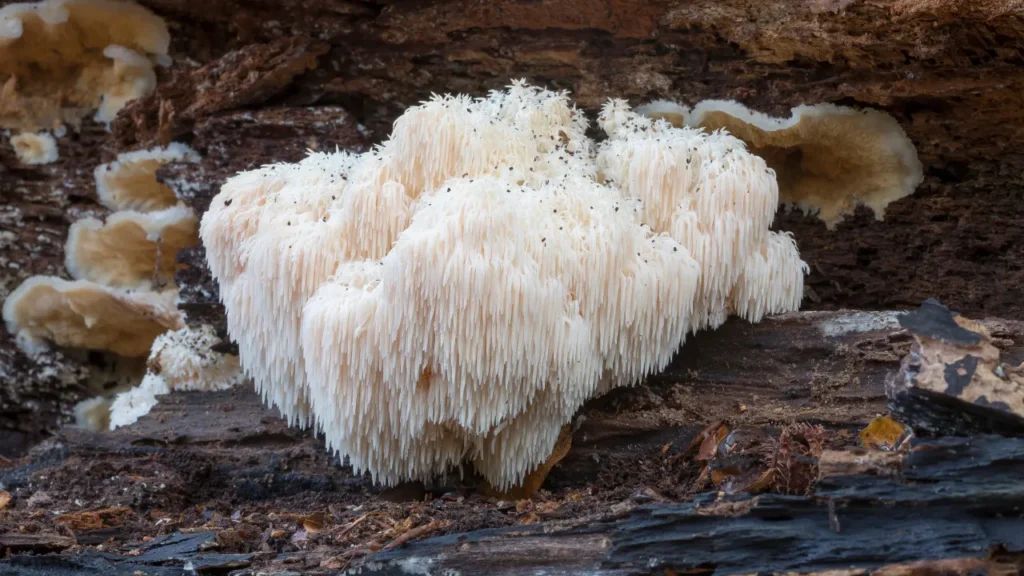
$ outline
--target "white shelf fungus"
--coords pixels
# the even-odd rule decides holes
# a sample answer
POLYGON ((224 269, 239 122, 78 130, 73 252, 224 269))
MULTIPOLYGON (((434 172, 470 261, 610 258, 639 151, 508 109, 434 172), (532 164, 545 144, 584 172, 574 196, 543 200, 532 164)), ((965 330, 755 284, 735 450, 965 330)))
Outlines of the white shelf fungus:
POLYGON ((678 128, 637 115, 620 102, 609 103, 601 119, 611 139, 597 148, 585 134, 587 122, 564 95, 519 83, 486 98, 436 97, 399 117, 389 140, 365 155, 313 154, 300 163, 275 165, 239 174, 226 182, 203 219, 199 230, 227 310, 229 332, 239 345, 241 362, 262 394, 294 423, 313 424, 324 433, 329 447, 384 483, 426 478, 467 460, 498 490, 515 485, 548 458, 562 428, 586 400, 664 368, 690 331, 720 322, 730 312, 752 320, 799 307, 804 269, 791 238, 768 231, 779 195, 772 170, 734 137, 678 128))
POLYGON ((158 402, 158 396, 178 390, 218 391, 235 387, 244 381, 244 376, 236 356, 219 353, 210 349, 221 342, 208 324, 195 328, 187 327, 159 335, 153 343, 148 362, 147 374, 140 385, 117 395, 112 402, 109 427, 113 429, 132 424, 151 410, 158 402))
POLYGON ((55 162, 59 157, 57 143, 53 136, 46 132, 37 133, 23 133, 11 137, 10 143, 19 161, 27 165, 41 165, 55 162))
POLYGON ((147 9, 132 2, 113 0, 45 0, 37 3, 13 3, 0 9, 0 113, 0 128, 24 130, 55 129, 65 123, 76 125, 92 110, 97 121, 109 123, 127 101, 149 93, 155 87, 154 62, 166 61, 169 45, 169 33, 164 21, 147 9))
POLYGON ((179 200, 173 190, 165 184, 158 181, 156 174, 161 167, 172 162, 200 162, 199 154, 184 144, 175 142, 165 147, 138 150, 120 154, 114 162, 99 165, 93 170, 98 195, 102 204, 113 210, 153 211, 170 208, 178 204, 179 200))
POLYGON ((179 250, 198 245, 198 220, 191 208, 180 204, 171 208, 152 212, 119 211, 112 214, 103 222, 94 218, 87 218, 76 221, 70 229, 65 249, 65 266, 73 278, 89 280, 111 286, 130 288, 135 287, 161 286, 171 282, 178 267, 175 256, 179 250))
POLYGON ((3 315, 8 331, 16 336, 20 344, 28 350, 44 348, 47 342, 63 347, 107 351, 126 357, 145 356, 156 337, 165 331, 182 327, 182 320, 175 306, 176 290, 162 292, 118 290, 87 281, 68 281, 53 277, 36 276, 28 279, 12 292, 4 302, 3 315))
POLYGON ((777 175, 781 202, 815 214, 831 229, 861 205, 869 207, 880 221, 888 204, 913 193, 923 180, 923 168, 913 144, 896 120, 884 112, 870 109, 859 110, 830 104, 802 105, 792 109, 790 119, 774 118, 749 109, 735 101, 707 100, 697 104, 692 111, 678 104, 660 100, 640 107, 636 110, 652 118, 662 118, 677 126, 690 126, 710 131, 725 130, 746 143, 750 151, 764 158, 777 175))

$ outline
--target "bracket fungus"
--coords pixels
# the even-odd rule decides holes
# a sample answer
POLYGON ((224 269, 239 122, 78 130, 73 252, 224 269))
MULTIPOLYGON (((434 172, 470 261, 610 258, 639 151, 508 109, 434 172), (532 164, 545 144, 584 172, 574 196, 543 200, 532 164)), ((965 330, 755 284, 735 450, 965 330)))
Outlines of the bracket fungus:
POLYGON ((317 426, 330 449, 386 484, 429 477, 467 461, 499 491, 519 484, 549 458, 562 430, 585 401, 616 387, 632 385, 666 366, 689 332, 718 322, 734 311, 755 322, 768 313, 790 311, 799 305, 805 268, 790 237, 768 231, 779 196, 773 172, 738 139, 644 119, 617 100, 606 106, 600 122, 611 138, 599 147, 585 134, 589 123, 565 95, 518 82, 485 98, 439 96, 409 109, 396 121, 390 139, 363 155, 313 153, 300 163, 271 165, 229 178, 201 221, 200 233, 227 312, 228 330, 239 346, 241 364, 261 393, 293 423, 317 426))
MULTIPOLYGON (((170 389, 189 387, 182 379, 198 379, 206 388, 222 381, 236 383, 238 376, 228 377, 233 363, 237 374, 237 359, 196 347, 215 337, 185 327, 185 317, 177 308, 178 287, 174 285, 178 250, 198 245, 198 220, 192 208, 180 202, 171 189, 157 182, 156 169, 172 161, 198 161, 198 155, 186 146, 176 143, 167 147, 122 154, 117 161, 96 169, 97 190, 104 203, 116 210, 103 222, 95 218, 81 219, 72 224, 65 247, 65 265, 74 282, 46 275, 29 278, 4 301, 3 316, 9 330, 28 354, 51 345, 69 352, 96 351, 103 360, 90 361, 88 389, 101 397, 81 403, 76 412, 80 424, 90 426, 125 423, 125 404, 155 404, 155 384, 163 383, 169 374, 180 373, 170 389), (192 360, 167 361, 167 341, 145 362, 159 336, 172 331, 171 343, 192 342, 192 360), (123 390, 131 392, 117 404, 105 397, 123 390), (145 373, 148 368, 166 365, 160 378, 145 373), (109 413, 114 407, 121 411, 114 416, 109 413)), ((147 410, 135 409, 136 418, 147 410)))
POLYGON ((118 290, 87 281, 68 281, 53 277, 31 277, 7 297, 2 313, 8 329, 28 349, 37 348, 49 342, 62 347, 108 351, 119 355, 131 357, 147 355, 152 342, 160 333, 182 327, 182 321, 175 305, 175 291, 156 292, 118 290))
POLYGON ((154 211, 174 207, 179 201, 175 193, 168 185, 158 181, 157 172, 162 166, 174 162, 200 162, 200 156, 185 144, 174 142, 165 147, 161 146, 128 152, 120 154, 114 162, 98 165, 94 171, 97 193, 102 204, 114 210, 154 211))
POLYGON ((132 2, 111 0, 44 0, 40 2, 10 4, 0 9, 0 113, 0 128, 28 131, 56 128, 65 124, 76 126, 92 110, 96 121, 109 123, 127 101, 149 93, 155 86, 154 63, 168 63, 169 33, 165 22, 147 9, 132 2))
POLYGON ((87 218, 76 221, 71 227, 65 249, 66 269, 73 278, 91 280, 109 286, 123 287, 162 286, 171 282, 175 271, 179 268, 176 259, 177 251, 198 245, 198 220, 190 207, 179 205, 166 209, 152 212, 119 211, 112 214, 103 222, 94 218, 87 218))
POLYGON ((859 110, 830 104, 802 105, 792 109, 790 118, 773 118, 732 101, 708 100, 699 103, 691 110, 673 102, 657 101, 638 107, 638 111, 652 118, 661 118, 675 125, 725 131, 745 142, 751 152, 764 158, 777 175, 781 202, 815 214, 831 229, 860 205, 870 208, 878 219, 882 219, 887 205, 914 192, 923 179, 923 168, 913 144, 896 120, 884 112, 870 109, 859 110))
POLYGON ((11 137, 10 143, 19 161, 27 165, 40 165, 55 162, 59 157, 56 141, 52 135, 46 132, 38 133, 23 133, 11 137))

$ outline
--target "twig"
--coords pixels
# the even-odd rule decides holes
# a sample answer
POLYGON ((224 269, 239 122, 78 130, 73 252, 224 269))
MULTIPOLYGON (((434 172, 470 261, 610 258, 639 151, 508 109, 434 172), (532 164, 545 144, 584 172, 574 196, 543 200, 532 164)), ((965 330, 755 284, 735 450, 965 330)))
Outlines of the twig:
POLYGON ((423 525, 412 529, 398 536, 382 548, 383 552, 398 547, 411 540, 442 528, 446 527, 451 523, 448 521, 439 521, 435 520, 423 525))
POLYGON ((378 514, 375 512, 367 512, 362 515, 358 518, 350 523, 339 533, 335 536, 336 540, 341 538, 372 515, 378 514))

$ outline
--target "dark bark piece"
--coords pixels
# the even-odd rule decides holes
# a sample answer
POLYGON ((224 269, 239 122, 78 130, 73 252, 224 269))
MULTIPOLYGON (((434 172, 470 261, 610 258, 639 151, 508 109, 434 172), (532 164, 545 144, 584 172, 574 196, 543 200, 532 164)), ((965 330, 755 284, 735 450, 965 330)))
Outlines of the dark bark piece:
POLYGON ((129 149, 147 148, 157 144, 166 145, 193 131, 193 122, 220 112, 261 104, 284 90, 298 76, 317 66, 317 59, 329 49, 328 45, 315 42, 308 38, 296 36, 276 40, 263 44, 253 44, 227 54, 208 65, 195 70, 176 70, 160 90, 132 102, 120 112, 112 127, 114 136, 120 145, 129 149))
POLYGON ((25 552, 46 553, 64 550, 76 544, 75 539, 69 537, 51 533, 27 534, 9 533, 0 533, 0 550, 9 550, 13 552, 25 552))
POLYGON ((910 353, 902 362, 901 369, 887 386, 888 403, 891 410, 920 434, 962 435, 985 433, 1024 436, 1024 364, 1014 365, 1003 359, 1013 356, 997 348, 993 337, 986 328, 954 314, 936 301, 928 301, 918 310, 900 317, 901 324, 909 329, 915 341, 910 353))
POLYGON ((404 547, 372 556, 362 568, 364 574, 409 574, 408 566, 423 567, 438 575, 449 568, 463 574, 529 574, 540 568, 549 573, 623 574, 813 572, 837 568, 881 568, 888 564, 971 557, 997 546, 1016 553, 1024 552, 1024 516, 1013 508, 1024 504, 1024 488, 1012 480, 1024 472, 1024 445, 1012 439, 988 437, 919 442, 903 463, 906 484, 892 477, 829 477, 819 484, 812 498, 768 495, 730 502, 715 501, 712 494, 684 504, 639 507, 623 517, 576 524, 550 524, 458 534, 408 543, 404 547))

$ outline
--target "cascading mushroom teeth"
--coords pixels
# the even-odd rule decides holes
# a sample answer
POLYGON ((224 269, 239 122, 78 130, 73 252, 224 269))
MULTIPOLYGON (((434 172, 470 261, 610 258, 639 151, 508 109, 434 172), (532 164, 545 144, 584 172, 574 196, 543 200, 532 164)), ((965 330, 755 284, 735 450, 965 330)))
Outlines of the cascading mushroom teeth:
POLYGON ((652 123, 619 103, 610 104, 602 123, 616 144, 598 146, 586 136, 587 121, 565 95, 517 82, 484 98, 441 95, 410 109, 397 120, 391 138, 365 154, 312 154, 303 162, 270 166, 240 174, 226 182, 200 224, 200 234, 227 313, 229 334, 239 343, 240 362, 264 397, 294 423, 315 425, 325 436, 328 448, 385 484, 431 477, 467 460, 498 490, 516 485, 549 457, 561 430, 585 401, 614 387, 632 385, 666 366, 689 332, 735 310, 750 318, 799 305, 791 292, 802 289, 802 266, 794 247, 767 230, 778 198, 773 174, 736 139, 677 129, 662 121, 644 144, 641 127, 652 123), (658 164, 659 156, 679 158, 679 165, 658 164), (685 143, 698 163, 685 163, 685 143))

